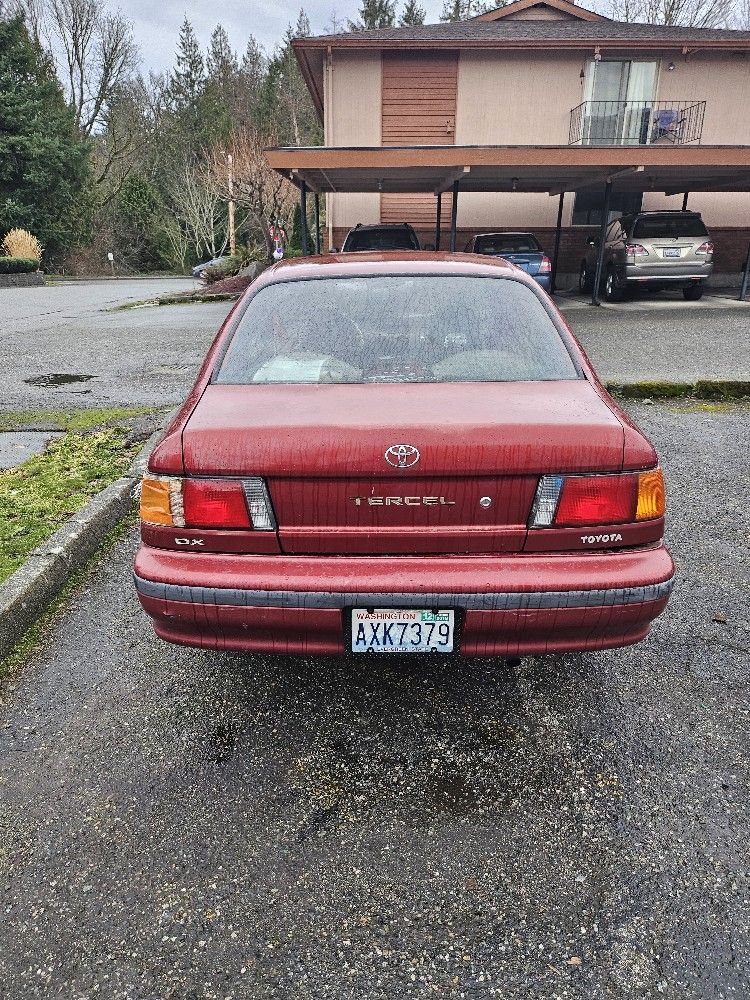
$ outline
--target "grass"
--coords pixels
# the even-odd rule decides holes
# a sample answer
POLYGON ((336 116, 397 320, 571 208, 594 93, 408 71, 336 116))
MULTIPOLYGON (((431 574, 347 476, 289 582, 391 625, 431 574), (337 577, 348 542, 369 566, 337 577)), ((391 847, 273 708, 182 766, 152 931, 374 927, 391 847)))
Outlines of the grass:
POLYGON ((94 409, 1 411, 0 412, 0 431, 19 430, 35 428, 79 432, 100 428, 154 411, 154 407, 113 407, 94 409))
POLYGON ((126 432, 123 428, 113 427, 86 433, 70 432, 50 446, 44 453, 34 456, 17 468, 0 472, 0 510, 4 511, 0 524, 0 581, 6 578, 21 565, 32 550, 43 542, 86 504, 89 499, 116 479, 127 469, 139 445, 125 446, 126 432))

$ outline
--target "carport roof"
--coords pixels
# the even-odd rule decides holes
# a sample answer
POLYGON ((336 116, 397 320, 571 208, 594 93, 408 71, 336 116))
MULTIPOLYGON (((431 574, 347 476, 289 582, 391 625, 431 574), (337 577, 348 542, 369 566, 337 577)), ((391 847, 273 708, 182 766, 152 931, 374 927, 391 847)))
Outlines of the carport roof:
POLYGON ((462 192, 541 192, 553 195, 612 180, 618 191, 641 192, 650 190, 672 194, 697 191, 750 192, 750 146, 653 145, 649 146, 449 146, 335 147, 291 147, 266 149, 265 154, 270 166, 299 186, 303 181, 313 193, 338 192, 436 193, 448 190, 457 179, 462 192))

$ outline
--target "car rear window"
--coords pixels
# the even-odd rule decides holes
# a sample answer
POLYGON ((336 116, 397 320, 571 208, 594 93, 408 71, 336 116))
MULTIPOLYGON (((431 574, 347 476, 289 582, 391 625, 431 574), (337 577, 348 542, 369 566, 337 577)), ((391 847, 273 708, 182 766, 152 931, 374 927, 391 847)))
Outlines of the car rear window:
POLYGON ((642 217, 636 220, 632 237, 644 239, 657 238, 706 237, 708 232, 701 218, 697 216, 676 214, 671 215, 642 217))
POLYGON ((343 277, 281 282, 262 287, 249 301, 213 380, 221 384, 283 383, 468 382, 576 379, 579 375, 559 331, 537 295, 525 285, 509 278, 402 275, 398 276, 343 277))
POLYGON ((477 237, 474 246, 474 252, 480 254, 497 255, 541 252, 541 246, 532 234, 501 235, 486 235, 477 237))
POLYGON ((354 231, 347 236, 343 249, 347 252, 354 251, 382 251, 419 249, 418 244, 413 234, 405 228, 381 229, 354 231))

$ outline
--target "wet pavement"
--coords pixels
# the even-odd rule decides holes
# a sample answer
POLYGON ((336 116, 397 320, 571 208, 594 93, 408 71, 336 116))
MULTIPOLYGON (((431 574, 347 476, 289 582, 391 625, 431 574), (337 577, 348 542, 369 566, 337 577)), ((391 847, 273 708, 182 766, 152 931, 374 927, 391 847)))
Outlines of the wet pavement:
POLYGON ((62 433, 29 431, 0 431, 0 470, 5 470, 17 467, 31 457, 44 451, 52 439, 62 436, 62 433))
POLYGON ((670 494, 669 539, 679 568, 673 601, 644 644, 606 653, 524 660, 517 669, 498 661, 439 658, 344 660, 235 656, 170 647, 153 637, 133 595, 129 576, 136 532, 118 542, 77 590, 23 670, 0 690, 0 980, 3 998, 189 998, 193 1000, 385 1000, 423 998, 744 1000, 750 993, 750 736, 748 579, 750 414, 747 408, 698 413, 687 407, 635 406, 633 412, 660 449, 670 494))
POLYGON ((0 291, 0 395, 5 409, 48 409, 132 405, 176 406, 187 393, 206 352, 231 303, 179 305, 118 310, 120 306, 153 299, 157 295, 198 287, 193 279, 161 278, 106 281, 83 281, 34 289, 0 291))
MULTIPOLYGON (((87 282, 27 290, 0 291, 0 397, 4 409, 51 409, 121 405, 176 406, 186 396, 215 333, 233 304, 226 302, 113 310, 115 306, 196 285, 191 280, 177 278, 87 282)), ((750 303, 742 306, 728 299, 687 303, 672 292, 598 309, 587 304, 585 299, 561 295, 559 303, 604 381, 627 382, 646 380, 692 382, 698 379, 750 379, 750 352, 746 343, 750 303)))

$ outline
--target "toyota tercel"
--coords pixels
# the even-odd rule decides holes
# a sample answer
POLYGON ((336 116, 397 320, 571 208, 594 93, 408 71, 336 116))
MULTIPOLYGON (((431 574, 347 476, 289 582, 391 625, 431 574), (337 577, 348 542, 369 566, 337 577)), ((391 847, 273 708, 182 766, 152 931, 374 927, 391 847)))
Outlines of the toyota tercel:
POLYGON ((621 646, 643 639, 669 599, 675 567, 664 545, 664 483, 653 446, 606 392, 552 301, 527 274, 503 261, 468 255, 393 253, 309 258, 274 266, 256 280, 222 326, 185 404, 150 457, 141 497, 142 541, 134 568, 139 599, 163 640, 201 647, 305 654, 442 652, 448 654, 509 656, 621 646))

